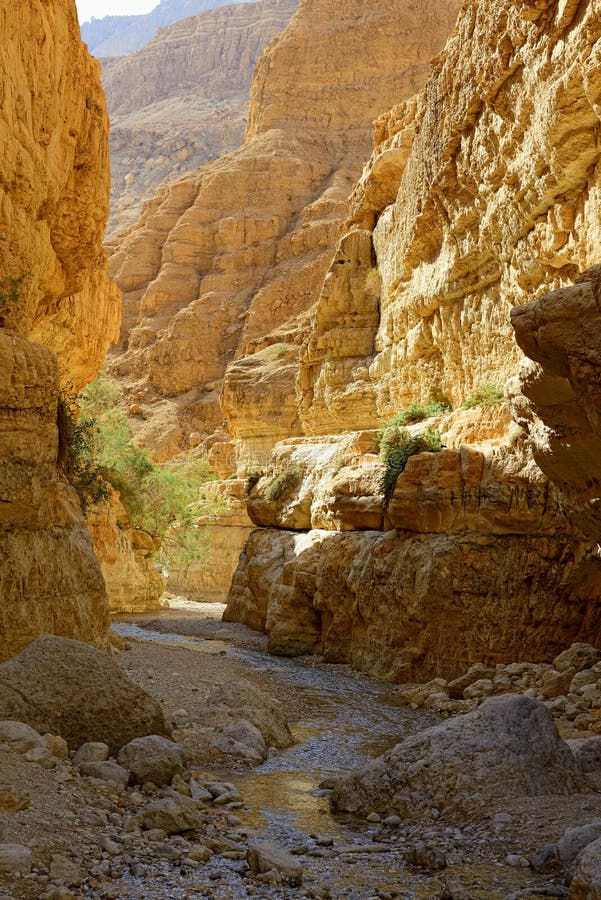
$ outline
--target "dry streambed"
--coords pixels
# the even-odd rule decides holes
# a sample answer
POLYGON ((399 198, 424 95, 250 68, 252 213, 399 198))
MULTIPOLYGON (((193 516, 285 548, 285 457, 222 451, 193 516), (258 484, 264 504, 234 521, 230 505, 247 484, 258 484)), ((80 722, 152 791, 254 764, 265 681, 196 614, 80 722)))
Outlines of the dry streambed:
MULTIPOLYGON (((131 646, 115 659, 134 692, 139 685, 158 702, 168 736, 127 740, 126 725, 142 707, 126 709, 116 747, 99 739, 80 747, 76 724, 82 705, 94 706, 90 694, 74 699, 72 721, 43 716, 37 724, 55 736, 30 735, 0 728, 0 869, 0 889, 13 898, 103 898, 386 897, 494 900, 512 897, 567 896, 572 875, 572 898, 601 896, 591 887, 601 854, 594 843, 601 834, 601 798, 595 789, 595 771, 586 774, 556 733, 549 711, 534 698, 491 698, 462 720, 445 719, 407 708, 400 688, 378 684, 345 668, 322 665, 314 659, 288 660, 266 656, 260 635, 207 618, 171 612, 156 620, 121 623, 131 646), (372 762, 404 737, 404 745, 372 762)), ((3 673, 0 665, 0 718, 6 719, 3 673)))

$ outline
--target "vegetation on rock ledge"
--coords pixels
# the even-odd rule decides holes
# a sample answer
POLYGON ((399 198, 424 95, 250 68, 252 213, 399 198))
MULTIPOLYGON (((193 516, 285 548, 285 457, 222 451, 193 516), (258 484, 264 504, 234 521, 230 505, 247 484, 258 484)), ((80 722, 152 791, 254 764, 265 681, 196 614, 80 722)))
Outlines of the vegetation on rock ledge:
POLYGON ((443 447, 440 435, 434 429, 429 427, 419 434, 412 436, 407 429, 397 431, 394 447, 389 445, 382 458, 387 465, 380 485, 380 489, 384 496, 384 501, 388 502, 394 490, 398 478, 405 468, 408 460, 411 456, 424 452, 439 452, 443 447))

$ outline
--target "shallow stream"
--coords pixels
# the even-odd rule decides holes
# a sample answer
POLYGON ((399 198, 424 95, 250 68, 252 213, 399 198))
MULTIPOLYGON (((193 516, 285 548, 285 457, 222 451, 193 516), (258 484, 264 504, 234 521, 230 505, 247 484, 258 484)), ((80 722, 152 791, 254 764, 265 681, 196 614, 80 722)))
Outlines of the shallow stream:
MULTIPOLYGON (((236 811, 251 836, 275 840, 299 856, 306 873, 303 889, 257 886, 241 880, 232 867, 231 879, 221 877, 212 884, 210 893, 178 891, 145 895, 149 897, 211 897, 232 900, 247 897, 345 897, 357 899, 382 897, 431 898, 450 896, 443 891, 448 874, 468 884, 471 900, 501 900, 532 883, 532 873, 509 868, 491 859, 485 829, 475 824, 460 831, 434 821, 395 830, 330 815, 327 792, 319 788, 324 779, 343 776, 381 753, 412 732, 423 729, 435 721, 434 717, 406 709, 400 700, 398 687, 378 683, 344 666, 322 665, 310 659, 277 658, 263 652, 230 644, 221 630, 217 639, 207 639, 199 628, 191 628, 194 634, 172 633, 185 630, 185 616, 174 625, 165 615, 143 625, 132 620, 115 622, 112 628, 125 638, 146 640, 199 653, 229 655, 269 677, 277 696, 277 687, 293 688, 302 714, 289 724, 297 743, 289 749, 274 754, 265 763, 249 771, 218 771, 211 774, 236 783, 244 799, 244 809, 236 811), (406 848, 422 838, 446 851, 450 869, 433 873, 411 871, 403 862, 406 848)), ((540 879, 538 896, 558 896, 546 893, 540 879)))

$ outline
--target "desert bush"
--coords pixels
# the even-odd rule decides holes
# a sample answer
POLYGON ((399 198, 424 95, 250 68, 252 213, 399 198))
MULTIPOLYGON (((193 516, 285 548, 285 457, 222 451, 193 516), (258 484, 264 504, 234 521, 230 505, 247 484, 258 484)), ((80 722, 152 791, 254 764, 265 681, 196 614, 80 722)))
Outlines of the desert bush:
POLYGON ((296 466, 288 466, 272 481, 266 491, 265 497, 268 502, 274 502, 287 494, 297 483, 300 477, 300 469, 296 466))
POLYGON ((490 383, 486 383, 474 391, 472 395, 464 401, 463 408, 466 410, 482 406, 490 406, 502 403, 504 400, 504 393, 502 388, 496 385, 490 383))
POLYGON ((385 503, 389 500, 394 490, 398 477, 403 471, 410 457, 423 452, 439 452, 443 447, 440 435, 432 428, 426 428, 422 433, 412 436, 406 429, 398 434, 398 442, 385 458, 386 466, 380 485, 380 491, 384 495, 385 503))
POLYGON ((432 400, 427 404, 423 405, 416 402, 412 403, 399 413, 381 426, 378 439, 381 457, 386 463, 391 455, 407 441, 406 425, 413 424, 451 411, 451 407, 446 400, 432 400))

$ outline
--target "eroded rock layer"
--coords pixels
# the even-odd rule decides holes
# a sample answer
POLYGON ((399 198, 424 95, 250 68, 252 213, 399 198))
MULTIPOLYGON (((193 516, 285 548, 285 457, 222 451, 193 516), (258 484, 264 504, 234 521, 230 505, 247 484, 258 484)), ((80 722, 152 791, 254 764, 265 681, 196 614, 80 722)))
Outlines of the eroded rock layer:
MULTIPOLYGON (((410 96, 423 85, 431 56, 439 51, 459 9, 456 0, 429 0, 425 3, 305 0, 281 37, 272 43, 258 67, 253 84, 249 129, 244 147, 164 189, 146 206, 139 223, 116 242, 110 266, 125 294, 124 351, 113 363, 111 372, 124 380, 137 417, 132 421, 139 437, 167 456, 186 447, 190 433, 210 433, 222 424, 224 411, 234 432, 239 419, 226 398, 242 389, 239 381, 226 389, 223 413, 218 402, 227 363, 235 357, 248 357, 272 344, 296 345, 301 338, 298 325, 288 323, 316 300, 342 222, 347 214, 350 190, 370 149, 372 119, 398 99, 410 96)), ((290 435, 290 411, 284 403, 281 423, 274 415, 267 435, 260 420, 244 429, 244 441, 251 440, 253 453, 265 459, 276 438, 290 435)))
POLYGON ((0 571, 0 658, 11 656, 39 634, 50 632, 101 644, 105 642, 108 610, 103 579, 76 495, 60 473, 66 451, 56 422, 60 383, 76 390, 95 376, 110 343, 116 337, 120 312, 118 291, 107 279, 102 237, 109 205, 108 124, 96 61, 90 58, 81 40, 73 0, 47 4, 28 0, 0 8, 0 278, 0 571))
POLYGON ((599 3, 465 3, 454 32, 436 63, 421 99, 399 106, 378 121, 375 153, 353 195, 348 227, 353 233, 343 238, 321 296, 312 332, 301 349, 300 406, 304 428, 312 434, 374 425, 410 402, 442 395, 458 405, 485 381, 501 384, 515 371, 520 355, 509 321, 510 309, 561 286, 599 259, 599 116, 601 87, 599 3))
POLYGON ((110 144, 112 177, 111 213, 108 229, 109 233, 135 223, 139 215, 142 198, 150 199, 161 185, 233 150, 242 143, 247 119, 251 80, 255 65, 270 40, 285 27, 298 5, 298 0, 259 0, 259 2, 228 5, 187 18, 159 31, 155 39, 136 53, 121 59, 104 61, 103 80, 111 122, 110 144))

